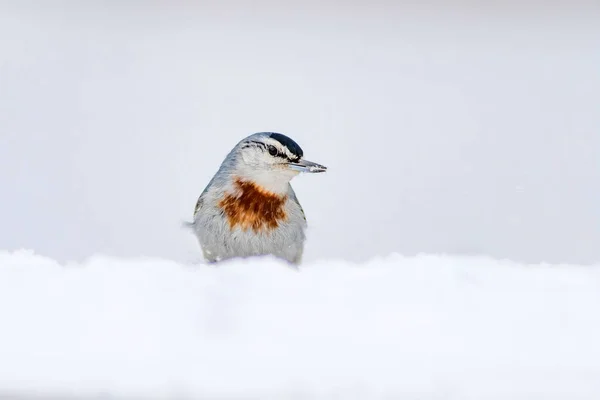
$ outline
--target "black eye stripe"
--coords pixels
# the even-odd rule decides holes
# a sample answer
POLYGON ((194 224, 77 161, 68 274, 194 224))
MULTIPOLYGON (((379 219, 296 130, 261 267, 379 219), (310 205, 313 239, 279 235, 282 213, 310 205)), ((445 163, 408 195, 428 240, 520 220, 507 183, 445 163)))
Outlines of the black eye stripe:
POLYGON ((256 147, 260 147, 264 150, 268 151, 270 155, 276 157, 284 159, 291 162, 296 162, 300 160, 300 157, 290 157, 286 154, 279 151, 275 146, 266 144, 262 142, 256 141, 247 141, 243 146, 243 148, 256 147))
POLYGON ((293 158, 295 159, 290 158, 286 153, 280 152, 279 151, 275 146, 269 145, 267 147, 270 155, 274 157, 276 157, 284 159, 284 160, 292 162, 292 161, 296 161, 299 159, 293 158))
POLYGON ((293 140, 287 136, 280 133, 274 132, 260 132, 256 134, 266 135, 266 136, 277 141, 291 153, 295 159, 301 159, 303 156, 303 152, 301 147, 293 140))

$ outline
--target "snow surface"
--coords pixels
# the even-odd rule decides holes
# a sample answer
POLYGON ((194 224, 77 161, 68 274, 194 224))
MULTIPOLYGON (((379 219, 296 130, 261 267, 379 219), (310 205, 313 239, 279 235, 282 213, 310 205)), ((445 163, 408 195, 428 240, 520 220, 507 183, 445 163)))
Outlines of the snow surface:
POLYGON ((272 259, 228 262, 218 267, 177 263, 161 259, 120 259, 95 256, 81 264, 62 265, 51 259, 25 251, 0 254, 0 393, 24 396, 90 396, 196 398, 303 398, 502 399, 599 399, 600 395, 600 266, 552 265, 527 265, 481 257, 419 256, 410 258, 394 255, 359 264, 337 261, 315 262, 294 270, 272 259))

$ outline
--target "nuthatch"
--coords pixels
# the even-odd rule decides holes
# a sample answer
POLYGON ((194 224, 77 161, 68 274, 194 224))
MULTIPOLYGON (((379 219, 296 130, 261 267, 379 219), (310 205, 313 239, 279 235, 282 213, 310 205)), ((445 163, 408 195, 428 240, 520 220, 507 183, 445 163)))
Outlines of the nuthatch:
POLYGON ((296 265, 301 262, 305 239, 306 219, 302 208, 290 184, 291 179, 302 172, 314 173, 326 171, 326 167, 303 159, 303 151, 297 143, 283 134, 270 132, 260 132, 251 135, 239 142, 224 159, 218 171, 201 194, 195 207, 192 225, 206 261, 211 263, 232 258, 271 255, 296 265))

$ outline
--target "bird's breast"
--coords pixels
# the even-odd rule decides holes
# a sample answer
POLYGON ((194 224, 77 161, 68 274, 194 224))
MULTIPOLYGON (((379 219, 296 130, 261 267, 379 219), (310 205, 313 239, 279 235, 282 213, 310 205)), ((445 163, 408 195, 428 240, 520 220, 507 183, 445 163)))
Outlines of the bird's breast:
POLYGON ((287 219, 287 215, 285 209, 285 204, 288 199, 288 195, 279 195, 268 191, 254 183, 238 178, 234 179, 233 191, 224 194, 218 205, 227 219, 231 229, 238 227, 244 230, 252 230, 256 232, 269 231, 276 229, 280 223, 287 219))

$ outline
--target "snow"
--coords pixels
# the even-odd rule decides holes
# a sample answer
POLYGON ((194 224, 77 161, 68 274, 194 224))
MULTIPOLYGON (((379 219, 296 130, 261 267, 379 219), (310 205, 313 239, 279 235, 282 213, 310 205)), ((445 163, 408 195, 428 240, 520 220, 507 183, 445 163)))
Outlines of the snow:
POLYGON ((250 2, 172 2, 168 3, 86 2, 55 7, 25 2, 0 3, 0 227, 0 400, 105 398, 234 399, 600 399, 600 229, 598 207, 600 196, 600 98, 600 6, 561 1, 540 11, 534 2, 492 2, 478 7, 455 1, 424 6, 398 2, 303 2, 301 6, 261 0, 250 2), (272 259, 227 262, 217 268, 192 262, 200 253, 197 241, 180 223, 190 220, 198 197, 231 149, 241 138, 259 130, 286 133, 302 146, 307 159, 328 166, 327 174, 298 176, 291 182, 309 221, 303 266, 297 271, 272 259))
POLYGON ((232 261, 216 267, 199 264, 183 264, 164 259, 91 257, 84 262, 63 264, 28 251, 0 252, 0 392, 21 396, 96 396, 103 393, 120 398, 170 398, 375 399, 380 398, 433 399, 600 399, 600 265, 527 265, 484 257, 460 257, 440 255, 390 256, 359 264, 332 260, 309 263, 296 270, 270 258, 232 261))

